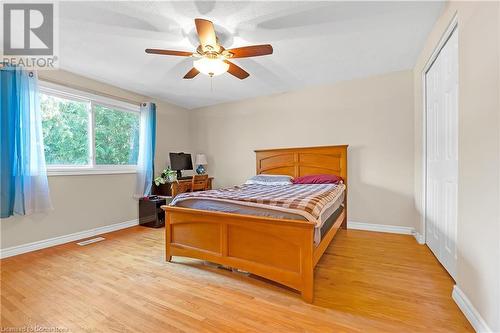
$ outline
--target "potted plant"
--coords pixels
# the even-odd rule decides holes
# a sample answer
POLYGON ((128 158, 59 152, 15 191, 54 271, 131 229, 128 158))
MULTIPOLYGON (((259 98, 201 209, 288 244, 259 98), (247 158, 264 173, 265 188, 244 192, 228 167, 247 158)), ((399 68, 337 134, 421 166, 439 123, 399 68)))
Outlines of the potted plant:
POLYGON ((164 169, 161 174, 161 175, 157 177, 154 179, 155 185, 160 186, 161 184, 165 184, 168 182, 172 182, 176 180, 176 176, 177 172, 169 167, 166 168, 168 169, 164 169))
POLYGON ((177 172, 169 167, 166 168, 168 169, 164 169, 160 175, 154 179, 154 183, 156 186, 155 194, 162 195, 168 195, 168 184, 177 180, 177 172))

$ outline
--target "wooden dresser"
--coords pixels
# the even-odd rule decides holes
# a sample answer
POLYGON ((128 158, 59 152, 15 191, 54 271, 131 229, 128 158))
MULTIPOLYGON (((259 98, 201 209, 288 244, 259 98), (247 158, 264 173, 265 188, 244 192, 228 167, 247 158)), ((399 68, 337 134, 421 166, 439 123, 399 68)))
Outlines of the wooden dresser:
MULTIPOLYGON (((153 185, 153 194, 157 195, 166 196, 170 196, 174 197, 178 194, 188 192, 191 190, 191 179, 183 179, 157 186, 153 185)), ((212 185, 213 177, 209 177, 208 182, 208 189, 212 189, 212 185)))

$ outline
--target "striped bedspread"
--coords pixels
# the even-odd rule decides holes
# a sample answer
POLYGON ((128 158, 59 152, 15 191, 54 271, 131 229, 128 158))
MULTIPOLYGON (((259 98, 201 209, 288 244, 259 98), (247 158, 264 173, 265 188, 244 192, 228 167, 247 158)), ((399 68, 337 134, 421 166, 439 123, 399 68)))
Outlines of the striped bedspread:
POLYGON ((343 192, 345 188, 344 184, 335 185, 331 184, 294 184, 292 185, 244 185, 221 189, 188 193, 183 193, 175 197, 170 205, 175 206, 178 202, 186 200, 202 200, 204 199, 236 203, 248 206, 261 207, 283 211, 301 215, 311 222, 318 223, 321 215, 327 208, 334 204, 343 192))

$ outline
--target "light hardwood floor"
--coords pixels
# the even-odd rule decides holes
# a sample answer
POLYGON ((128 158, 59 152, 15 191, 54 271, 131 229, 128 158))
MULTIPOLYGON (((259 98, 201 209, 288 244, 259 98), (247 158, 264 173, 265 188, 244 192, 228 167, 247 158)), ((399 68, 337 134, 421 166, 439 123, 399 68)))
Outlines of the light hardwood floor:
POLYGON ((315 272, 315 300, 313 305, 304 303, 297 293, 259 278, 212 267, 199 261, 173 257, 173 263, 164 262, 164 249, 163 230, 135 227, 105 235, 106 241, 82 247, 73 243, 1 260, 1 328, 31 326, 64 328, 69 332, 345 332, 471 332, 472 328, 451 298, 453 282, 426 247, 419 245, 409 236, 349 230, 341 230, 323 256, 315 272))

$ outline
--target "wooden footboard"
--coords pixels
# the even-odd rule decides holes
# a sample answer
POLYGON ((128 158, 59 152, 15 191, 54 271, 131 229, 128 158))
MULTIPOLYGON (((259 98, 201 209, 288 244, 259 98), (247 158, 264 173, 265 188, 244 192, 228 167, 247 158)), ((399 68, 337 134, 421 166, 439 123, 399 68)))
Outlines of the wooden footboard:
POLYGON ((173 256, 182 256, 200 259, 244 270, 287 286, 299 291, 305 301, 312 302, 313 296, 313 273, 314 267, 340 226, 344 218, 343 212, 335 224, 316 248, 313 243, 314 224, 306 221, 279 219, 199 210, 177 207, 163 206, 166 212, 166 260, 170 261, 173 256))
POLYGON ((311 302, 313 294, 313 241, 314 225, 306 221, 288 220, 253 216, 206 211, 176 207, 164 206, 166 213, 166 258, 169 262, 172 256, 182 256, 201 259, 244 270, 288 286, 301 292, 302 296, 306 301, 311 302))

